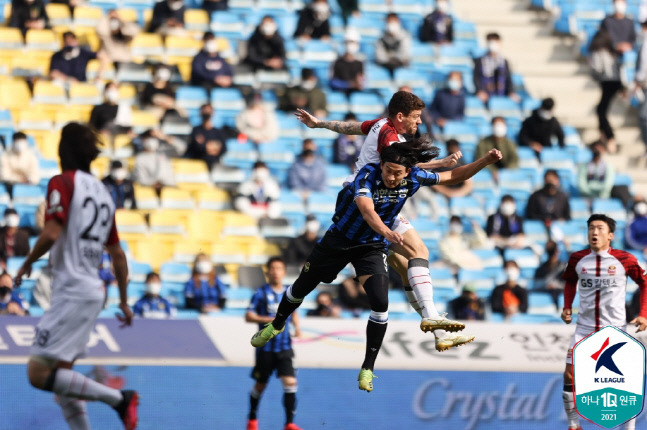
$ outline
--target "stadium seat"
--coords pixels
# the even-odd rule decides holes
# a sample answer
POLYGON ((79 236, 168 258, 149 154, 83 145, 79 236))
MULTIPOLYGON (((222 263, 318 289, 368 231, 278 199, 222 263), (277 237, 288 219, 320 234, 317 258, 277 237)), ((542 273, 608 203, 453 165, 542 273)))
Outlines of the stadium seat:
POLYGON ((142 133, 148 129, 155 128, 159 125, 159 121, 158 117, 154 114, 148 111, 132 111, 132 123, 133 131, 138 134, 142 133))
POLYGON ((181 109, 190 110, 195 110, 201 108, 199 107, 208 102, 208 97, 206 89, 202 87, 185 86, 181 86, 177 88, 175 99, 176 98, 176 105, 181 109))
POLYGON ((135 185, 134 187, 135 195, 137 201, 137 205, 139 210, 153 210, 159 208, 159 200, 156 191, 151 187, 135 185))
POLYGON ((146 59, 160 61, 164 53, 163 43, 160 35, 155 33, 138 33, 133 39, 131 43, 131 52, 133 56, 133 61, 141 63, 146 59))
POLYGON ((189 264, 193 264, 196 255, 200 253, 210 253, 210 245, 209 247, 204 243, 193 241, 180 241, 173 244, 173 255, 172 260, 175 262, 189 264))
POLYGON ((0 49, 8 49, 17 50, 23 48, 23 36, 18 28, 6 27, 0 27, 0 49))
POLYGON ((229 38, 236 40, 241 40, 247 38, 249 33, 246 26, 238 14, 231 11, 217 11, 212 13, 210 26, 212 31, 219 36, 229 38))
POLYGON ((206 164, 201 160, 179 159, 173 159, 172 162, 175 178, 179 187, 187 190, 198 189, 202 189, 210 184, 209 177, 209 173, 206 164))
POLYGON ((69 92, 69 104, 92 105, 97 105, 102 103, 103 101, 102 91, 94 84, 77 82, 70 83, 69 92))
POLYGON ((19 80, 4 81, 0 82, 0 106, 6 109, 20 108, 24 108, 30 105, 31 95, 27 83, 23 80, 19 80))
POLYGON ((365 67, 365 85, 364 83, 366 89, 385 89, 389 91, 391 90, 394 84, 390 74, 387 69, 381 66, 371 63, 367 63, 365 67))
POLYGON ((13 189, 13 198, 12 200, 15 205, 19 204, 24 205, 34 205, 36 206, 40 204, 40 202, 44 200, 44 195, 42 190, 39 185, 18 184, 14 184, 13 189))
POLYGON ((490 112, 492 116, 501 116, 507 119, 510 118, 521 120, 522 118, 521 114, 522 114, 519 104, 515 101, 507 97, 501 96, 491 96, 488 101, 488 105, 490 112))
POLYGON ((627 212, 620 200, 613 198, 607 199, 597 198, 593 200, 592 207, 592 213, 602 213, 614 219, 618 223, 623 223, 627 221, 627 212))
POLYGON ((74 8, 74 25, 78 27, 78 26, 87 27, 92 27, 96 28, 103 15, 103 11, 101 8, 82 4, 74 8))
POLYGON ((130 260, 128 263, 130 280, 131 282, 144 283, 147 274, 153 271, 151 265, 145 262, 137 261, 130 260))
POLYGON ((301 47, 302 50, 301 59, 303 67, 315 68, 322 67, 328 67, 336 60, 338 55, 329 42, 318 40, 310 40, 301 47))
POLYGON ((191 37, 185 37, 168 35, 165 39, 166 56, 193 57, 202 49, 202 42, 191 37))
POLYGON ((30 50, 49 51, 58 51, 60 48, 60 43, 55 34, 54 31, 46 29, 39 30, 35 29, 31 29, 27 31, 25 39, 26 43, 25 44, 26 48, 30 50))
POLYGON ((52 104, 67 104, 67 99, 64 87, 54 82, 40 80, 34 83, 33 92, 33 103, 52 104))
POLYGON ((200 32, 202 33, 209 30, 209 23, 210 19, 208 14, 205 10, 199 9, 186 9, 184 15, 184 26, 187 30, 200 32))
POLYGON ((460 286, 464 286, 468 284, 478 290, 477 293, 480 297, 488 297, 495 285, 494 279, 485 277, 483 271, 477 270, 460 269, 458 273, 458 282, 460 286))
MULTIPOLYGON (((137 212, 124 209, 118 209, 115 214, 115 221, 120 235, 126 234, 145 235, 148 233, 148 226, 143 215, 137 212)), ((140 236, 136 237, 140 239, 140 236)))
POLYGON ((514 260, 518 265, 522 269, 526 268, 530 268, 534 269, 539 266, 539 259, 535 253, 529 249, 519 249, 505 248, 503 256, 506 261, 510 260, 514 260))
POLYGON ((195 208, 195 203, 189 191, 183 190, 182 189, 165 187, 162 190, 160 197, 160 207, 164 209, 172 209, 191 210, 195 208))
POLYGON ((383 112, 385 108, 383 100, 377 94, 356 92, 351 94, 350 99, 350 107, 352 112, 359 116, 362 115, 374 117, 379 117, 383 112))

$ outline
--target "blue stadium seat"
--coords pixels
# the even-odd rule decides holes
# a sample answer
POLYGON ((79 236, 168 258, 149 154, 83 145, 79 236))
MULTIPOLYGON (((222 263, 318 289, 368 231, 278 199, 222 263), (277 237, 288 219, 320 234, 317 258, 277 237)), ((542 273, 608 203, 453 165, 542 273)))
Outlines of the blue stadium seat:
POLYGON ((168 262, 163 264, 160 268, 160 277, 163 283, 183 283, 187 282, 190 278, 192 273, 191 269, 187 264, 168 262))
POLYGON ((503 264, 503 260, 498 250, 492 249, 473 249, 472 252, 480 258, 483 264, 483 268, 496 268, 502 270, 503 264))
POLYGON ((539 314, 527 314, 520 313, 512 315, 509 321, 510 323, 529 324, 549 324, 562 323, 561 319, 555 315, 539 314))
POLYGON ((246 39, 249 34, 247 27, 238 14, 231 11, 214 11, 211 16, 211 22, 210 26, 212 31, 219 37, 223 37, 237 40, 246 39))
POLYGON ((545 292, 530 291, 528 295, 528 314, 555 314, 557 309, 555 304, 551 295, 545 292))
POLYGON ((597 198, 593 200, 592 207, 592 213, 602 213, 607 215, 616 220, 616 222, 622 223, 626 222, 627 218, 627 211, 620 200, 612 198, 606 199, 597 198))
POLYGON ((381 66, 372 63, 368 63, 365 67, 365 89, 386 89, 391 90, 393 86, 393 82, 388 70, 381 66))
POLYGON ((501 169, 498 173, 499 175, 498 182, 500 186, 509 189, 515 189, 529 192, 536 186, 536 171, 529 169, 501 169))
POLYGON ((13 188, 13 200, 14 204, 31 205, 38 205, 44 198, 44 194, 41 188, 37 185, 19 184, 15 184, 13 188))
POLYGON ((281 206, 283 216, 286 216, 290 214, 296 214, 299 220, 305 217, 306 209, 303 199, 302 194, 294 192, 283 188, 279 197, 279 202, 281 206))
POLYGON ((569 153, 564 149, 557 147, 551 147, 545 148, 541 151, 541 160, 542 164, 545 168, 560 169, 575 169, 574 163, 569 153))
POLYGON ((132 260, 129 260, 128 263, 130 275, 131 282, 137 283, 141 283, 145 282, 145 278, 148 273, 152 272, 152 268, 151 265, 145 262, 140 262, 132 260))
POLYGON ((520 268, 529 268, 536 269, 539 264, 539 259, 535 253, 529 249, 516 249, 506 248, 503 255, 505 261, 512 260, 516 261, 520 268))
POLYGON ((523 223, 524 234, 528 240, 532 243, 542 243, 548 241, 548 236, 545 225, 542 221, 536 220, 524 220, 523 223))
POLYGON ((406 85, 413 88, 424 87, 429 84, 429 80, 425 73, 419 71, 414 69, 406 68, 399 68, 395 70, 394 79, 396 86, 400 87, 406 85))
POLYGON ((38 205, 26 204, 14 204, 14 208, 17 212, 20 217, 20 227, 35 227, 36 225, 35 215, 38 207, 38 205))
POLYGON ((445 140, 453 138, 459 141, 461 145, 473 143, 475 145, 478 141, 478 136, 479 132, 477 127, 466 121, 447 121, 442 131, 442 135, 445 140))
POLYGON ((328 192, 311 192, 308 197, 307 204, 307 209, 309 213, 318 214, 329 216, 335 212, 335 206, 337 195, 336 193, 328 192))
POLYGON ((292 114, 284 113, 280 111, 276 113, 279 124, 280 133, 280 137, 299 138, 303 138, 304 128, 303 124, 292 114))
MULTIPOLYGON (((412 58, 410 66, 414 69, 425 72, 430 72, 437 69, 437 63, 435 54, 430 44, 426 43, 420 43, 413 41, 411 50, 412 58)), ((441 82, 445 82, 444 76, 441 82)))
POLYGON ((569 197, 569 203, 571 214, 571 219, 579 221, 584 221, 590 217, 591 213, 588 199, 577 197, 569 197))
POLYGON ((236 88, 213 88, 210 95, 212 105, 214 109, 214 115, 226 115, 235 117, 237 114, 245 108, 245 101, 240 91, 236 88))
POLYGON ((349 110, 349 105, 348 100, 346 96, 343 92, 333 91, 325 91, 326 97, 326 103, 327 109, 330 114, 334 114, 336 113, 345 115, 349 110))
POLYGON ((375 41, 381 37, 385 24, 383 19, 377 20, 371 17, 365 16, 349 17, 347 27, 356 29, 361 36, 361 41, 364 42, 375 41))
POLYGON ((208 102, 208 97, 206 89, 202 87, 186 86, 179 86, 176 91, 176 103, 179 108, 186 110, 199 110, 202 105, 208 102))
POLYGON ((490 112, 492 116, 501 116, 507 119, 509 118, 522 119, 522 113, 519 104, 515 101, 507 97, 503 96, 491 96, 488 101, 488 105, 490 112))
POLYGON ((486 218, 485 212, 480 202, 474 197, 467 196, 465 197, 455 197, 450 200, 450 213, 453 215, 457 215, 462 217, 466 217, 471 220, 474 220, 482 224, 485 222, 486 218))
POLYGON ((466 117, 471 117, 480 119, 483 118, 489 118, 490 114, 487 109, 483 102, 478 98, 474 96, 467 96, 466 98, 465 113, 466 117))

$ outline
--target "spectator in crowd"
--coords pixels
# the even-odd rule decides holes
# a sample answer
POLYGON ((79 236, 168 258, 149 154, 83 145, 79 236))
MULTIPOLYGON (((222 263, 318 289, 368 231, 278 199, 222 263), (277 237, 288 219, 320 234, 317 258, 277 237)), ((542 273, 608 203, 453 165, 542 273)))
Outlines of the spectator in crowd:
POLYGON ((474 156, 474 160, 484 156, 491 148, 499 149, 506 156, 497 163, 488 166, 496 181, 498 177, 497 173, 500 168, 517 168, 519 163, 516 144, 507 137, 507 124, 503 117, 497 116, 491 119, 492 130, 492 134, 482 139, 477 145, 474 156))
POLYGON ((156 32, 165 35, 167 35, 179 32, 184 32, 184 14, 186 9, 183 0, 163 0, 156 3, 153 8, 153 14, 148 29, 148 33, 155 33, 156 32))
POLYGON ((158 140, 157 151, 164 154, 169 158, 174 158, 182 156, 186 152, 187 144, 185 140, 179 137, 165 134, 158 128, 153 128, 145 131, 131 141, 131 143, 136 154, 145 150, 143 141, 150 137, 154 137, 158 140))
POLYGON ((518 313, 527 313, 528 307, 528 291, 523 287, 518 284, 520 273, 519 265, 513 260, 505 261, 504 267, 506 282, 495 287, 492 292, 490 299, 490 303, 493 313, 499 313, 508 318, 518 313))
POLYGON ((0 258, 4 261, 11 257, 18 257, 27 256, 30 250, 29 241, 29 233, 24 229, 19 227, 20 221, 20 217, 16 210, 12 208, 7 208, 4 212, 4 226, 0 228, 0 258))
POLYGON ((348 19, 351 15, 356 17, 360 15, 359 10, 358 4, 358 0, 336 0, 341 10, 342 17, 345 27, 348 23, 348 19))
POLYGON ((609 198, 614 184, 616 172, 614 166, 604 160, 604 155, 606 152, 606 146, 603 141, 599 140, 591 144, 592 158, 590 162, 580 164, 578 168, 578 189, 581 196, 593 198, 609 198))
POLYGON ((13 290, 13 279, 11 275, 4 271, 0 276, 0 315, 7 315, 24 316, 28 314, 24 306, 23 301, 19 294, 13 290))
POLYGON ((451 313, 453 318, 461 320, 485 320, 485 304, 483 300, 477 296, 475 287, 471 284, 466 284, 462 289, 461 295, 455 298, 448 303, 448 308, 451 313))
POLYGON ((129 173, 127 169, 120 160, 113 160, 110 165, 110 173, 102 181, 111 195, 117 209, 137 209, 133 183, 129 178, 128 180, 129 173))
POLYGON ((507 194, 501 197, 500 205, 496 213, 489 216, 487 220, 486 231, 487 235, 498 249, 503 250, 508 248, 519 249, 526 246, 526 242, 523 227, 523 221, 516 211, 516 202, 513 196, 507 194))
POLYGON ((327 292, 321 292, 316 296, 316 301, 317 307, 313 309, 307 311, 307 316, 328 317, 339 317, 341 314, 341 307, 334 303, 333 299, 331 294, 327 292))
POLYGON ((465 102, 466 96, 463 84, 462 75, 459 71, 453 71, 449 73, 446 87, 435 92, 434 98, 429 107, 429 111, 433 119, 434 123, 443 128, 448 120, 459 121, 463 120, 465 109, 465 102))
POLYGON ((339 286, 338 293, 339 299, 344 309, 350 310, 354 312, 355 316, 359 316, 362 310, 370 310, 370 301, 367 294, 362 285, 353 277, 349 277, 342 282, 339 286))
POLYGON ((184 157, 190 159, 203 160, 206 164, 208 169, 211 170, 213 166, 219 163, 222 157, 226 152, 226 135, 224 131, 213 126, 213 107, 208 102, 200 107, 201 124, 193 128, 189 139, 189 143, 184 157))
POLYGON ((357 57, 360 47, 360 35, 358 31, 352 28, 348 28, 345 34, 345 49, 344 54, 337 58, 332 67, 332 77, 330 84, 331 89, 339 91, 344 91, 348 94, 354 91, 359 91, 363 89, 364 83, 364 65, 357 57))
MULTIPOLYGON (((447 198, 462 197, 469 195, 472 191, 473 187, 473 182, 471 178, 469 178, 462 182, 451 185, 437 185, 431 188, 431 190, 439 193, 447 198)), ((449 171, 466 164, 465 160, 462 158, 462 154, 460 150, 460 143, 455 139, 449 139, 446 143, 446 147, 448 155, 455 154, 459 155, 457 162, 453 167, 440 167, 433 170, 437 172, 449 171)), ((422 192, 423 190, 418 191, 422 192)))
POLYGON ((436 9, 426 16, 420 29, 420 40, 423 42, 430 42, 438 44, 451 43, 453 42, 453 19, 449 13, 449 5, 447 0, 438 0, 436 3, 436 9))
POLYGON ((376 43, 375 50, 375 62, 380 65, 388 69, 393 77, 396 69, 405 67, 411 62, 412 56, 412 40, 411 36, 402 26, 400 19, 396 13, 389 13, 386 17, 386 23, 384 31, 376 43))
POLYGON ((159 275, 155 272, 147 273, 146 280, 146 285, 145 294, 134 304, 133 309, 134 315, 145 318, 158 319, 174 318, 176 314, 176 308, 166 299, 160 296, 162 285, 159 275))
POLYGON ((123 21, 119 16, 117 10, 112 10, 103 16, 97 25, 97 34, 101 42, 101 48, 100 52, 104 52, 107 57, 113 62, 116 68, 125 63, 130 63, 132 59, 130 44, 139 31, 139 26, 134 22, 123 21))
POLYGON ((267 15, 262 18, 261 22, 248 41, 247 50, 247 56, 244 61, 249 66, 254 70, 285 70, 286 52, 283 39, 278 31, 278 27, 273 17, 267 15))
POLYGON ((25 37, 26 32, 31 29, 37 29, 37 30, 49 28, 49 19, 46 11, 45 2, 42 0, 12 0, 11 16, 9 22, 9 26, 12 27, 19 28, 25 37))
POLYGON ((152 82, 147 82, 141 95, 141 104, 148 110, 154 113, 161 119, 172 112, 177 112, 175 109, 175 92, 171 85, 170 81, 172 74, 171 69, 163 64, 156 66, 152 82))
POLYGON ((285 251, 285 260, 287 265, 301 267, 306 261, 313 249, 319 238, 320 223, 314 215, 310 214, 306 216, 305 231, 299 236, 290 239, 288 246, 285 251))
MULTIPOLYGON (((335 140, 333 146, 333 162, 339 164, 344 164, 350 167, 353 171, 361 148, 364 142, 364 137, 359 135, 346 135, 340 134, 335 140)), ((344 117, 344 121, 358 122, 356 115, 349 111, 344 117)))
POLYGON ((561 260, 561 253, 556 242, 550 239, 545 246, 545 253, 546 259, 536 270, 534 276, 534 286, 533 290, 548 292, 552 297, 556 307, 558 307, 559 297, 563 294, 564 286, 564 282, 561 275, 566 267, 566 261, 561 260))
MULTIPOLYGON (((99 268, 99 277, 104 285, 104 290, 107 295, 107 291, 111 288, 118 288, 117 280, 114 272, 114 268, 110 254, 104 249, 102 253, 99 268)), ((104 303, 104 306, 108 303, 104 303)))
POLYGON ((476 90, 476 96, 481 99, 484 103, 488 102, 490 96, 507 96, 518 102, 519 98, 514 91, 512 80, 512 74, 508 62, 503 56, 501 52, 501 36, 497 33, 489 33, 486 37, 488 50, 486 54, 475 60, 474 73, 474 82, 476 90))
POLYGON ((304 67, 301 71, 301 80, 299 84, 294 86, 288 87, 279 99, 279 109, 284 111, 293 112, 297 109, 304 109, 312 113, 318 117, 325 117, 327 114, 327 102, 325 94, 318 85, 318 78, 313 69, 304 67))
POLYGON ((560 189, 561 182, 557 171, 553 169, 548 169, 544 174, 544 186, 540 189, 531 194, 527 203, 526 212, 526 219, 534 219, 544 221, 548 227, 553 220, 570 220, 570 206, 567 194, 560 189))
POLYGON ((279 137, 279 126, 278 119, 273 109, 264 104, 259 93, 253 93, 247 100, 247 107, 239 113, 235 120, 237 129, 256 145, 274 141, 279 137))
POLYGON ((218 41, 212 32, 205 32, 203 38, 203 49, 195 55, 192 60, 191 85, 198 86, 203 86, 209 90, 214 87, 225 88, 231 87, 233 83, 233 68, 225 59, 220 56, 218 41))
POLYGON ((627 245, 632 249, 642 251, 647 258, 647 202, 640 200, 634 204, 633 211, 634 216, 630 223, 628 223, 625 238, 627 245))
POLYGON ((9 183, 38 184, 41 178, 38 160, 36 153, 28 144, 27 136, 21 132, 17 132, 13 134, 11 149, 5 151, 0 154, 0 181, 9 183))
POLYGON ((109 137, 127 132, 131 129, 132 119, 132 110, 129 104, 119 102, 120 96, 118 86, 116 82, 109 81, 104 88, 104 103, 94 106, 91 112, 89 124, 97 131, 109 137))
POLYGON ((321 39, 325 40, 329 39, 331 35, 329 22, 330 10, 327 0, 313 0, 310 4, 304 7, 299 13, 299 17, 296 30, 295 29, 294 38, 304 40, 317 39, 321 39))
POLYGON ((86 82, 86 67, 90 60, 99 59, 100 65, 97 78, 100 78, 105 67, 109 59, 103 52, 96 53, 89 50, 84 47, 80 47, 77 39, 74 33, 67 31, 63 35, 64 48, 51 56, 49 75, 51 80, 67 82, 86 82))
POLYGON ((326 173, 326 161, 320 156, 316 154, 317 147, 315 143, 312 139, 304 139, 302 146, 302 152, 290 167, 288 171, 288 187, 293 191, 302 192, 304 196, 313 191, 318 192, 327 190, 326 173))
POLYGON ((280 194, 280 188, 276 180, 272 177, 268 168, 263 162, 259 161, 254 164, 252 172, 249 179, 240 184, 234 204, 237 210, 247 214, 256 218, 264 218, 262 217, 277 218, 280 214, 280 205, 278 201, 280 194))
POLYGON ((478 270, 482 269, 483 264, 479 256, 472 252, 472 249, 480 249, 488 247, 488 240, 484 232, 477 222, 473 221, 471 222, 473 232, 471 234, 464 231, 463 223, 461 217, 454 215, 450 219, 448 234, 439 242, 439 249, 441 257, 446 263, 451 265, 455 269, 463 269, 478 270))
POLYGON ((538 159, 543 148, 552 146, 552 138, 556 139, 560 147, 564 148, 565 144, 564 139, 564 133, 558 120, 553 116, 554 100, 551 98, 546 98, 542 100, 541 105, 538 109, 533 110, 531 115, 524 120, 519 135, 519 145, 523 146, 527 146, 533 149, 538 159))
MULTIPOLYGON (((641 20, 641 35, 642 42, 638 54, 634 82, 636 90, 636 95, 640 102, 638 117, 638 121, 640 130, 641 138, 645 147, 645 152, 642 158, 647 159, 647 20, 641 20)), ((647 2, 643 2, 645 9, 646 14, 647 12, 647 2)))
POLYGON ((211 16, 212 13, 216 11, 224 11, 228 9, 228 0, 203 0, 202 9, 206 11, 211 16))
POLYGON ((149 133, 142 141, 143 151, 135 156, 135 162, 133 172, 133 180, 140 185, 154 187, 159 196, 163 187, 175 185, 175 181, 173 169, 170 161, 166 154, 158 150, 159 148, 159 139, 149 133))
POLYGON ((216 275, 214 267, 206 254, 201 253, 196 256, 194 263, 191 279, 186 283, 184 292, 187 309, 196 309, 203 313, 217 311, 224 308, 226 303, 226 286, 216 275))

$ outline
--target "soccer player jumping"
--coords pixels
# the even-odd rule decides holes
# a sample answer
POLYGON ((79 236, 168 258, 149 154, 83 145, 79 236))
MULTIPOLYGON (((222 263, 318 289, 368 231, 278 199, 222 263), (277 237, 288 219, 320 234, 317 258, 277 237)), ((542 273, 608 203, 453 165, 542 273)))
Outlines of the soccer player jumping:
MULTIPOLYGON (((371 391, 374 365, 386 331, 388 316, 388 286, 386 241, 402 246, 403 234, 391 229, 403 205, 420 187, 438 184, 452 184, 464 181, 485 167, 502 159, 500 151, 493 149, 477 161, 450 171, 438 173, 427 172, 415 166, 422 162, 428 162, 438 154, 438 150, 427 137, 404 142, 397 142, 382 150, 380 155, 381 163, 368 164, 361 168, 353 181, 342 189, 339 193, 332 225, 310 254, 298 278, 286 291, 278 307, 275 318, 252 337, 251 344, 255 347, 261 347, 284 330, 286 320, 300 305, 305 297, 316 288, 320 282, 330 283, 348 263, 353 263, 359 283, 364 286, 369 298, 371 307, 366 333, 367 338, 365 356, 358 378, 360 390, 371 391)), ((436 339, 436 349, 440 351, 473 341, 473 336, 447 333, 445 337, 436 339)))
MULTIPOLYGON (((588 335, 610 325, 622 330, 626 329, 626 291, 627 277, 631 278, 639 286, 641 295, 639 316, 629 322, 638 328, 637 333, 647 329, 647 272, 643 270, 634 256, 627 252, 611 248, 610 244, 613 239, 616 223, 612 218, 602 214, 594 214, 587 220, 589 248, 573 253, 570 257, 563 276, 566 282, 564 292, 564 306, 561 317, 566 324, 572 323, 572 306, 576 291, 580 294, 580 306, 576 328, 568 350, 564 375, 563 400, 568 421, 569 429, 581 429, 578 415, 575 409, 573 394, 573 372, 572 355, 574 345, 588 335)), ((630 420, 625 425, 625 430, 635 430, 635 420, 630 420)))

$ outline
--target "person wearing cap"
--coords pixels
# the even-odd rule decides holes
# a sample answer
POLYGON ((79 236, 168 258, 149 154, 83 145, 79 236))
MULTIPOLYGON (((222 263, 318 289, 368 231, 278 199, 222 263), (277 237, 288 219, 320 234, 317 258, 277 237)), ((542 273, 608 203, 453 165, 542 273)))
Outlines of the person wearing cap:
POLYGON ((304 7, 299 13, 299 18, 294 35, 295 39, 307 40, 314 39, 328 40, 331 35, 329 22, 329 18, 331 14, 327 0, 313 0, 310 4, 304 7))
POLYGON ((147 273, 145 282, 146 286, 144 295, 133 305, 133 314, 142 318, 157 319, 167 319, 175 317, 177 310, 168 300, 160 295, 162 287, 162 283, 158 274, 154 272, 147 273))
POLYGON ((532 111, 531 115, 524 120, 518 138, 519 146, 526 146, 532 148, 538 158, 543 148, 552 146, 553 139, 555 139, 561 148, 565 147, 564 133, 560 123, 554 115, 553 110, 555 104, 553 98, 546 98, 542 100, 540 107, 532 111))
POLYGON ((38 184, 41 178, 38 159, 34 150, 28 144, 27 136, 21 132, 13 133, 11 149, 5 151, 0 154, 0 181, 11 183, 38 184))
POLYGON ((285 63, 286 57, 286 52, 283 39, 279 33, 277 24, 272 16, 265 15, 248 41, 247 48, 247 56, 244 61, 253 71, 262 70, 282 70, 286 69, 285 63))
POLYGON ((110 173, 102 181, 108 190, 114 201, 117 209, 137 209, 133 183, 129 178, 128 180, 129 173, 120 160, 113 160, 110 165, 110 173))
POLYGON ((257 145, 275 141, 279 136, 279 124, 278 119, 273 109, 264 104, 260 93, 255 92, 247 98, 247 106, 237 116, 235 120, 236 127, 240 133, 244 134, 253 144, 257 145))
POLYGON ((102 17, 97 25, 97 34, 101 42, 101 48, 100 52, 104 52, 109 59, 114 63, 117 68, 122 64, 132 62, 132 57, 130 44, 135 36, 139 33, 140 29, 136 22, 130 22, 122 20, 119 16, 118 11, 113 9, 102 17))
POLYGON ((436 8, 429 14, 425 17, 419 33, 420 42, 429 42, 437 44, 452 43, 453 41, 453 19, 449 12, 449 4, 447 0, 437 0, 435 4, 436 8))
POLYGON ((205 32, 203 38, 203 49, 194 56, 191 65, 191 85, 198 86, 203 86, 209 90, 214 87, 223 88, 231 87, 233 83, 233 69, 225 59, 220 56, 218 41, 212 32, 205 32))
POLYGON ((357 57, 360 47, 360 34, 355 28, 347 28, 345 35, 345 50, 343 55, 339 56, 332 66, 332 78, 330 81, 331 90, 342 91, 349 93, 362 90, 364 85, 364 65, 357 57))
POLYGON ((174 29, 184 30, 184 14, 186 9, 183 0, 163 0, 158 2, 154 5, 152 17, 147 32, 149 33, 153 33, 157 32, 167 34, 174 29))
POLYGON ((486 37, 488 51, 485 55, 476 59, 473 73, 476 92, 476 96, 486 104, 491 96, 506 96, 516 101, 519 101, 519 97, 514 91, 512 80, 512 73, 508 62, 501 52, 501 36, 497 33, 489 33, 486 37))
POLYGON ((605 161, 604 156, 606 152, 606 146, 603 141, 599 140, 592 143, 590 147, 592 155, 592 159, 587 163, 583 163, 578 166, 577 184, 580 195, 584 197, 597 198, 607 198, 611 197, 611 192, 614 185, 615 177, 616 173, 613 165, 605 161))
POLYGON ((86 74, 87 65, 90 60, 97 59, 101 62, 96 79, 100 78, 109 60, 107 56, 104 52, 95 53, 79 45, 77 38, 73 32, 68 31, 63 34, 64 48, 53 54, 50 61, 49 78, 56 81, 69 82, 83 82, 87 81, 86 74))
POLYGON ((213 108, 210 103, 205 103, 200 109, 201 123, 192 129, 186 152, 184 158, 203 160, 206 164, 208 169, 211 170, 213 166, 219 163, 222 157, 227 151, 226 141, 227 137, 224 131, 213 126, 213 108))
POLYGON ((485 303, 482 298, 478 297, 475 286, 472 284, 465 284, 462 289, 461 295, 451 300, 448 304, 448 308, 450 311, 453 318, 461 320, 485 320, 485 303))
POLYGON ((504 159, 495 164, 488 166, 496 181, 498 170, 502 168, 511 168, 513 169, 518 167, 519 161, 516 144, 507 137, 508 130, 505 118, 500 116, 496 116, 491 119, 492 134, 480 140, 476 147, 474 158, 477 159, 481 157, 493 148, 499 150, 507 156, 504 159))
POLYGON ((321 224, 313 214, 308 214, 306 217, 305 228, 304 232, 300 235, 294 238, 291 238, 285 252, 284 258, 288 266, 292 266, 300 268, 303 266, 318 240, 321 224))
POLYGON ((301 71, 301 79, 298 85, 288 87, 285 91, 279 98, 279 109, 283 111, 292 112, 297 109, 305 109, 317 116, 323 116, 327 115, 327 100, 325 94, 318 85, 319 80, 313 69, 304 67, 301 71))
POLYGON ((633 207, 633 213, 634 217, 630 223, 628 223, 625 238, 627 246, 632 249, 641 250, 647 258, 647 203, 641 196, 635 203, 633 207))
POLYGON ((288 188, 293 191, 304 193, 304 197, 310 192, 322 192, 327 189, 326 172, 326 161, 316 153, 317 147, 315 143, 312 139, 305 139, 302 144, 302 152, 290 167, 288 171, 288 188))
POLYGON ((386 17, 385 29, 381 36, 377 41, 375 45, 375 61, 377 64, 387 68, 393 77, 396 69, 405 67, 411 62, 412 54, 412 40, 411 36, 403 27, 400 19, 396 13, 389 13, 386 17))
POLYGON ((20 221, 20 217, 16 210, 12 208, 7 208, 4 213, 4 226, 0 228, 0 258, 4 261, 11 257, 16 257, 27 256, 30 250, 29 241, 29 233, 24 229, 19 227, 20 221))

